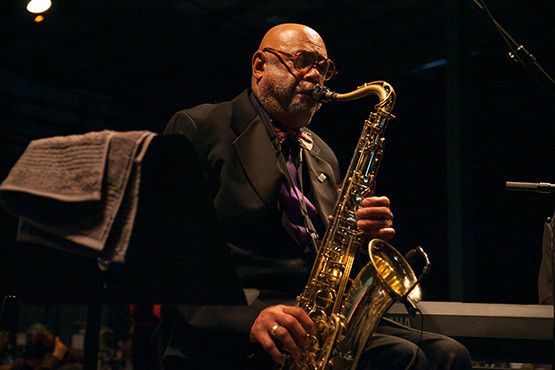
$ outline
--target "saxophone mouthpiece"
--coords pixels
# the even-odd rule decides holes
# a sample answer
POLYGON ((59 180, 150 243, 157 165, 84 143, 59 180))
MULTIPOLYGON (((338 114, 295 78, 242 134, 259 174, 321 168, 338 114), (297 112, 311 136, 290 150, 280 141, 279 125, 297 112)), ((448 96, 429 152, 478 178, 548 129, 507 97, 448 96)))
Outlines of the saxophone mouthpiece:
POLYGON ((324 86, 320 85, 316 85, 315 89, 313 91, 311 96, 313 100, 317 101, 315 102, 327 103, 333 100, 335 95, 338 95, 334 92, 333 92, 328 88, 324 86))

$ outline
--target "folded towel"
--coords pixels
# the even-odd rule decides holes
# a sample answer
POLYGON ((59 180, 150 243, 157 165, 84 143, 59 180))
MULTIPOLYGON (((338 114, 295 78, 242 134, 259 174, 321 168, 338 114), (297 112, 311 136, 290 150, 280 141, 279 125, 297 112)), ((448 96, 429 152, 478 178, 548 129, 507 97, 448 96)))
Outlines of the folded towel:
POLYGON ((141 162, 151 140, 157 134, 147 131, 118 132, 106 130, 86 134, 46 138, 31 142, 0 187, 0 202, 5 209, 20 218, 17 240, 47 245, 71 252, 101 257, 114 262, 124 262, 138 205, 141 162))

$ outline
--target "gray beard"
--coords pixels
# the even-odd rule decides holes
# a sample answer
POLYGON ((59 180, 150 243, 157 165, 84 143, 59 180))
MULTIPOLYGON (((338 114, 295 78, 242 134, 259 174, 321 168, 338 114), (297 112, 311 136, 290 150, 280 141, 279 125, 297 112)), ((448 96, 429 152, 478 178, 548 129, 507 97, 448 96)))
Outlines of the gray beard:
POLYGON ((295 126, 299 128, 307 126, 310 122, 313 116, 320 106, 316 105, 308 109, 300 100, 298 100, 296 95, 288 90, 279 86, 273 85, 265 89, 261 89, 259 99, 263 106, 273 118, 278 119, 285 116, 285 118, 289 122, 281 122, 279 123, 286 124, 293 121, 295 126), (291 99, 287 99, 288 95, 293 97, 291 99))

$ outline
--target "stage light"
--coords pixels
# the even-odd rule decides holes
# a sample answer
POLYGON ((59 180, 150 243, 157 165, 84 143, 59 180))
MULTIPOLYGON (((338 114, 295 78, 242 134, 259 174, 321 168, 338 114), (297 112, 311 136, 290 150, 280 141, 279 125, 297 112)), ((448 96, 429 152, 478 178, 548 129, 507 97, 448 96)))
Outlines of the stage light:
POLYGON ((51 6, 51 0, 32 0, 27 4, 27 9, 29 12, 37 14, 38 13, 42 13, 49 9, 51 6))
POLYGON ((44 19, 45 18, 41 15, 39 15, 35 17, 34 21, 37 23, 42 22, 44 19))

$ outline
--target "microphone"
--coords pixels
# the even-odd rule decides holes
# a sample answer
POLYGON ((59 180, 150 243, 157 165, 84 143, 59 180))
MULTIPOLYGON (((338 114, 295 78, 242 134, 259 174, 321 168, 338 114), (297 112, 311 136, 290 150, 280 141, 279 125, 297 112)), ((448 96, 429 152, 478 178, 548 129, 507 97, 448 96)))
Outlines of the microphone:
POLYGON ((415 283, 411 288, 399 301, 404 304, 407 311, 410 316, 415 316, 418 309, 415 302, 410 297, 411 291, 417 287, 421 280, 428 272, 430 268, 431 264, 429 260, 428 255, 419 245, 416 249, 412 249, 405 255, 405 259, 411 266, 412 269, 414 269, 413 265, 418 264, 424 264, 422 271, 420 275, 415 283))
POLYGON ((506 189, 514 191, 528 191, 542 193, 552 193, 555 189, 555 184, 553 184, 542 182, 537 183, 525 182, 514 182, 506 181, 506 189))
POLYGON ((418 255, 419 252, 415 249, 411 249, 404 257, 407 262, 411 265, 415 264, 417 261, 418 255))

